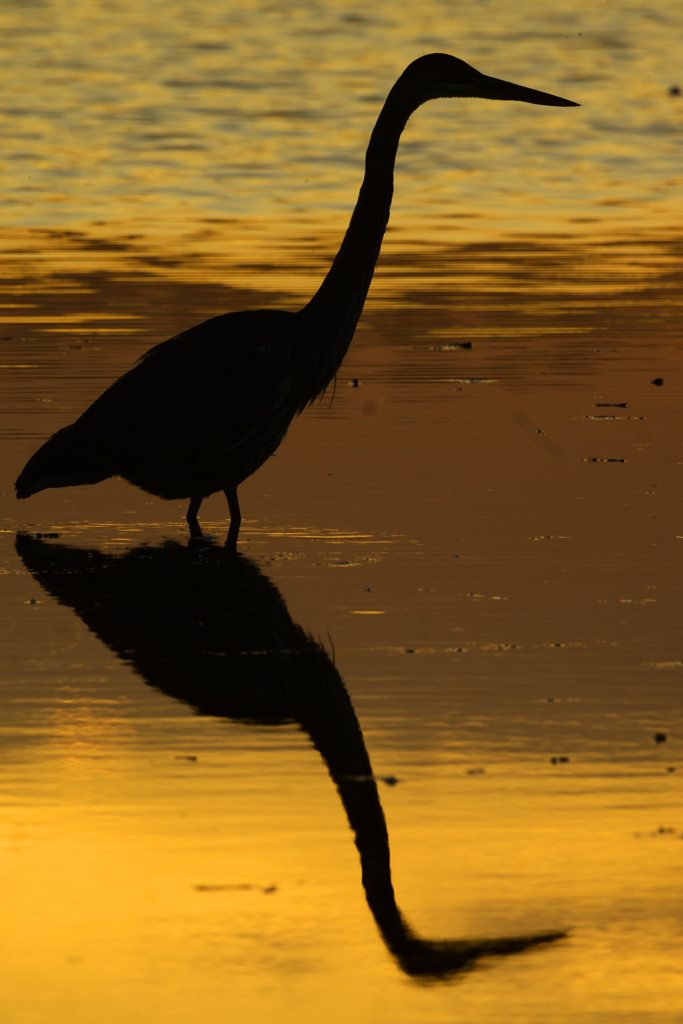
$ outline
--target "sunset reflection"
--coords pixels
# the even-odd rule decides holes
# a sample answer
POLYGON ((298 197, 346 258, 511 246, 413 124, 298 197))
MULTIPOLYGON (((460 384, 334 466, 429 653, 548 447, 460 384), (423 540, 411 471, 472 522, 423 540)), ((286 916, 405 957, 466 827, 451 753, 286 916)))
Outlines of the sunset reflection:
MULTIPOLYGON (((391 876, 388 835, 376 783, 358 721, 339 673, 324 648, 292 621, 280 593, 252 562, 206 542, 134 549, 124 556, 110 556, 94 551, 49 544, 19 535, 17 549, 29 571, 59 603, 72 607, 88 627, 151 686, 189 705, 199 714, 233 719, 248 725, 273 726, 296 722, 320 754, 339 793, 360 854, 362 881, 368 903, 385 943, 407 976, 436 980, 445 979, 475 965, 483 957, 508 955, 565 937, 562 931, 471 940, 428 940, 418 937, 405 921, 396 904, 391 876)), ((253 844, 268 844, 267 836, 251 835, 253 844)), ((322 863, 327 859, 323 843, 317 852, 322 863)))
POLYGON ((0 346, 0 696, 3 953, 1 1010, 12 1024, 119 1024, 120 1020, 252 1024, 606 1024, 679 1024, 683 995, 680 906, 683 479, 681 356, 681 7, 548 2, 311 3, 119 0, 114 4, 9 0, 0 9, 2 188, 0 346), (203 542, 189 543, 184 503, 157 499, 119 480, 44 491, 17 505, 11 485, 38 444, 74 419, 149 348, 208 318, 242 309, 299 309, 317 290, 338 249, 358 192, 369 133, 390 85, 410 60, 434 50, 454 54, 487 73, 575 99, 573 111, 466 99, 431 104, 411 118, 399 150, 391 221, 356 336, 329 390, 295 422, 277 454, 246 482, 238 558, 225 558, 226 502, 217 494, 202 507, 203 542))

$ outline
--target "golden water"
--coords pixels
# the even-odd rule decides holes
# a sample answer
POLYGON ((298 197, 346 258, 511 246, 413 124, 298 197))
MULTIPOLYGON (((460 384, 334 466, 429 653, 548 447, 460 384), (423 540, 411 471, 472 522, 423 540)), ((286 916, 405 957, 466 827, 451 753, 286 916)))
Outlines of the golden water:
POLYGON ((682 846, 681 371, 680 99, 674 96, 682 15, 676 6, 457 4, 196 5, 147 3, 5 5, 0 15, 1 75, 17 97, 3 106, 5 224, 0 237, 2 348, 0 564, 3 631, 0 700, 3 947, 0 1019, 13 1024, 96 1021, 457 1022, 464 1024, 680 1021, 682 1012, 680 883, 682 846), (250 306, 296 307, 321 278, 355 198, 365 140, 382 96, 405 63, 427 49, 452 51, 488 73, 579 100, 577 111, 470 102, 434 104, 414 116, 400 154, 393 221, 363 319, 333 395, 298 420, 276 457, 240 489, 244 520, 236 566, 220 558, 227 509, 217 495, 201 511, 212 541, 189 547, 182 504, 161 502, 120 482, 43 492, 18 506, 11 483, 39 441, 72 419, 148 346, 214 314, 250 306), (561 932, 567 937, 503 956, 476 959, 480 940, 561 932))

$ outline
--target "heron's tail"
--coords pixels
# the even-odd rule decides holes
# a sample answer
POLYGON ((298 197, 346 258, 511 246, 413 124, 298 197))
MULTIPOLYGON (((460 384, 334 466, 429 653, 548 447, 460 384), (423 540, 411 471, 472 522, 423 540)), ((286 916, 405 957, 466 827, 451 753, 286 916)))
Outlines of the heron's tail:
POLYGON ((80 430, 75 429, 76 425, 72 424, 56 432, 29 460, 15 483, 17 498, 23 499, 46 488, 96 483, 112 475, 112 471, 102 465, 103 461, 97 457, 96 445, 80 430))

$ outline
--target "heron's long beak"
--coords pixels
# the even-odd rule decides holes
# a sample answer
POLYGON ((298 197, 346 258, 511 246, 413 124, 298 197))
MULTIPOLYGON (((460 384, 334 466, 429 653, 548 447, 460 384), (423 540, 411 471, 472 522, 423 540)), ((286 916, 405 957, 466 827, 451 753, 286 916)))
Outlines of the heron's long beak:
POLYGON ((478 95, 483 98, 522 101, 534 104, 556 106, 580 106, 578 103, 547 93, 482 75, 477 81, 478 95))

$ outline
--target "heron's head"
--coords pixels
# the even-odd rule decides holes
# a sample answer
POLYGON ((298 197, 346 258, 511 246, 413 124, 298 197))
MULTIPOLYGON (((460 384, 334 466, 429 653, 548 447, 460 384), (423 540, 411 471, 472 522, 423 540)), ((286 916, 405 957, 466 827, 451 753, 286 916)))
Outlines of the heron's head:
POLYGON ((447 54, 434 53, 420 57, 408 66, 399 80, 399 84, 420 104, 431 99, 453 97, 468 97, 503 100, 515 100, 544 105, 559 106, 578 106, 579 104, 550 94, 483 75, 465 62, 447 54))

